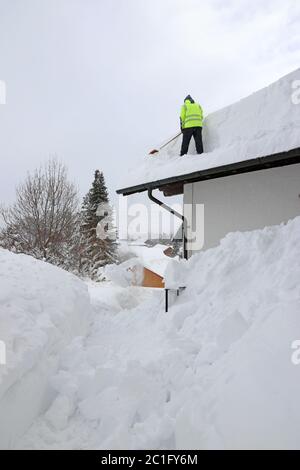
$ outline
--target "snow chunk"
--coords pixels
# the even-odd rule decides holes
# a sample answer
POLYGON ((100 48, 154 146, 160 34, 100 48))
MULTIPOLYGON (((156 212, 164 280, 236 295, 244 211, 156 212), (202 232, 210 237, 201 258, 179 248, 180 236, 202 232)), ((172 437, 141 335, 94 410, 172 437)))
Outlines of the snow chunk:
POLYGON ((221 323, 220 328, 217 339, 217 343, 221 350, 225 352, 228 351, 229 347, 236 341, 241 338, 243 334, 247 331, 248 326, 242 315, 237 311, 228 317, 221 323))

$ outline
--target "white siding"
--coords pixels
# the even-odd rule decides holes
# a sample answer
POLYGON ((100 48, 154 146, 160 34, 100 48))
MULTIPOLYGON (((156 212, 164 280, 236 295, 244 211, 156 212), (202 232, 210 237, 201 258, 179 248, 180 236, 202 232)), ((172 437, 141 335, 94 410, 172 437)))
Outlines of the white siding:
MULTIPOLYGON (((195 210, 196 204, 205 204, 205 221, 204 234, 205 240, 203 249, 207 249, 218 245, 221 239, 229 232, 253 230, 279 224, 300 215, 300 164, 265 170, 195 183, 184 186, 184 204, 193 204, 192 216, 188 215, 188 236, 191 226, 195 226, 195 210)), ((190 213, 186 209, 186 214, 190 213)))

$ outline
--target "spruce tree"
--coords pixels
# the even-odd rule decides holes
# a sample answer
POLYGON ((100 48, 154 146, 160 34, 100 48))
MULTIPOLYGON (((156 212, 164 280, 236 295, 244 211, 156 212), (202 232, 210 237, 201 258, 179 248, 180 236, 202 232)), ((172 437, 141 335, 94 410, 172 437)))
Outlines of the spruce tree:
POLYGON ((84 198, 82 206, 81 221, 81 254, 80 269, 82 274, 96 280, 99 268, 109 264, 115 263, 117 258, 116 241, 116 231, 113 226, 112 210, 109 204, 109 199, 104 177, 102 172, 96 169, 94 180, 91 188, 84 198))

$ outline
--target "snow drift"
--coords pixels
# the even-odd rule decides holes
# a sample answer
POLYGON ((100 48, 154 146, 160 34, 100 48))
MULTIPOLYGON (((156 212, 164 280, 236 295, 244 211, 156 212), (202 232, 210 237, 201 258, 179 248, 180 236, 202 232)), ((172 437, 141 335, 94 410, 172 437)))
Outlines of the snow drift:
MULTIPOLYGON (((218 247, 199 254, 183 264, 187 289, 166 316, 164 312, 162 291, 150 294, 148 290, 115 288, 111 283, 92 287, 91 294, 97 311, 90 335, 86 340, 77 339, 68 346, 61 357, 60 369, 51 382, 59 394, 45 415, 38 420, 18 443, 17 448, 172 449, 289 449, 300 448, 300 412, 298 400, 300 392, 300 367, 292 364, 292 343, 300 337, 300 217, 287 224, 253 232, 229 234, 218 247)), ((172 285, 172 268, 168 282, 172 285)))
POLYGON ((58 366, 60 353, 75 336, 86 334, 91 312, 90 303, 86 285, 74 276, 58 268, 24 255, 16 255, 0 248, 0 340, 6 344, 6 365, 0 365, 0 450, 12 447, 17 437, 21 435, 38 415, 48 408, 54 397, 55 393, 49 384, 49 377, 55 373, 58 366))
POLYGON ((200 157, 195 154, 194 143, 190 148, 190 155, 183 157, 179 157, 182 137, 180 136, 154 157, 146 156, 138 168, 130 169, 127 180, 121 183, 123 188, 171 177, 250 159, 266 156, 300 147, 300 104, 296 104, 296 100, 292 99, 295 92, 294 83, 300 80, 300 68, 271 85, 234 104, 207 116, 204 123, 203 136, 205 154, 200 157))

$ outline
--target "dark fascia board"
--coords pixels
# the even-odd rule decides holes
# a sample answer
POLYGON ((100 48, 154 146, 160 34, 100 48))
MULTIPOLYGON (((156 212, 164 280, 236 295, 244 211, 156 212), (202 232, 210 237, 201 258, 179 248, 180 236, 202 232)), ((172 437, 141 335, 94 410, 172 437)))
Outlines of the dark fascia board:
POLYGON ((271 155, 252 159, 230 164, 199 171, 155 181, 117 190, 117 194, 121 194, 125 196, 150 190, 161 189, 167 186, 178 183, 186 184, 229 176, 237 174, 246 173, 255 171, 300 163, 300 147, 292 150, 271 155))

